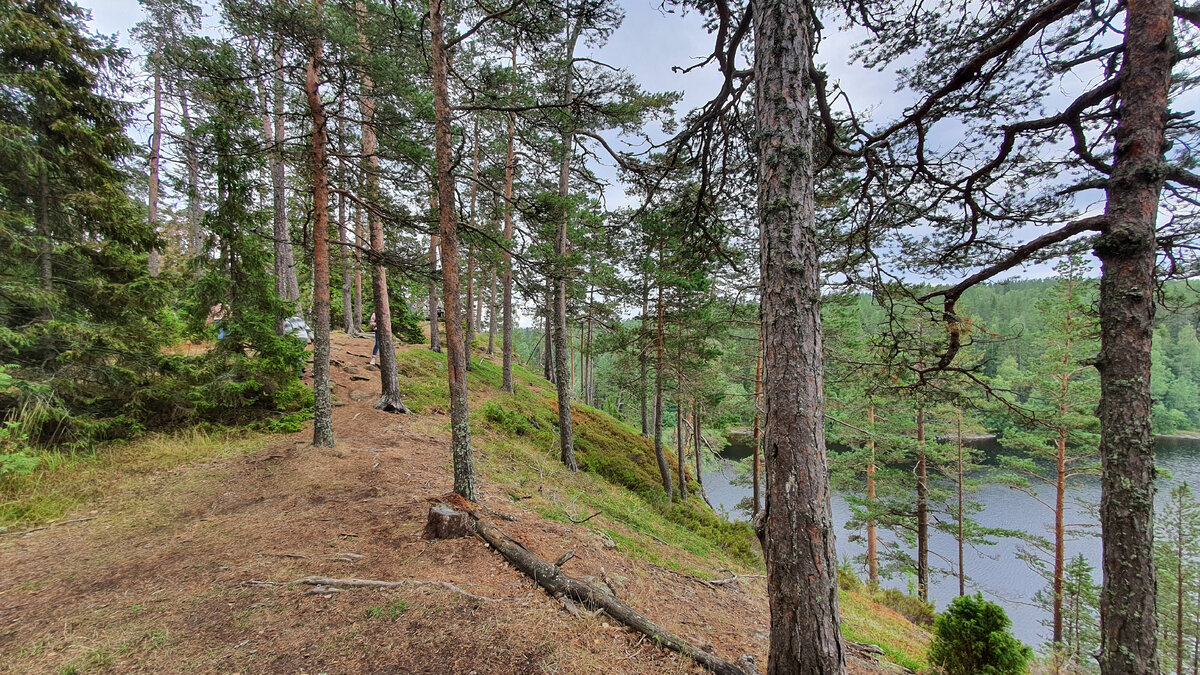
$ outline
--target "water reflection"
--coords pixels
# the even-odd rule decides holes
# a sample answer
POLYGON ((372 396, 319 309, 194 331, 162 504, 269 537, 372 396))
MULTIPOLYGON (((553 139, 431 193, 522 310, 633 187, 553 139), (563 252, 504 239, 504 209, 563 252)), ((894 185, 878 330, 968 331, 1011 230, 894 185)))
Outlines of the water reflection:
MULTIPOLYGON (((1004 606, 1014 624, 1014 633, 1025 642, 1040 646, 1050 639, 1049 614, 1032 601, 1034 594, 1045 587, 1045 581, 1018 557, 1018 549, 1025 543, 1018 539, 1005 539, 992 546, 965 549, 965 562, 969 592, 977 590, 1004 606)), ((998 484, 986 484, 973 494, 983 510, 974 516, 984 526, 1018 529, 1053 538, 1053 513, 1023 492, 998 484)), ((1100 495, 1099 477, 1080 478, 1068 491, 1066 523, 1084 526, 1067 540, 1067 561, 1082 552, 1095 569, 1098 583, 1101 552, 1097 514, 1100 495), (1090 530, 1093 534, 1079 534, 1082 529, 1090 530)), ((1170 475, 1161 477, 1157 484, 1157 504, 1162 508, 1173 486, 1185 482, 1200 488, 1200 439, 1159 438, 1156 465, 1170 475)), ((733 484, 736 462, 749 456, 752 449, 748 444, 730 445, 722 455, 722 467, 715 471, 706 471, 704 478, 706 492, 713 505, 736 519, 747 519, 747 513, 737 511, 737 505, 751 494, 750 486, 733 484)), ((865 541, 861 532, 845 530, 845 524, 850 518, 850 507, 840 494, 835 493, 832 504, 839 559, 851 559, 865 553, 865 541)), ((931 579, 930 596, 941 610, 957 595, 958 585, 956 576, 943 574, 931 579)), ((931 529, 931 563, 950 573, 948 564, 936 565, 936 553, 956 560, 957 546, 953 536, 931 529)), ((1005 451, 994 441, 976 443, 990 460, 1005 451)), ((1033 489, 1039 498, 1053 503, 1053 486, 1034 484, 1033 489)), ((908 579, 895 578, 885 581, 885 585, 908 591, 908 579)))

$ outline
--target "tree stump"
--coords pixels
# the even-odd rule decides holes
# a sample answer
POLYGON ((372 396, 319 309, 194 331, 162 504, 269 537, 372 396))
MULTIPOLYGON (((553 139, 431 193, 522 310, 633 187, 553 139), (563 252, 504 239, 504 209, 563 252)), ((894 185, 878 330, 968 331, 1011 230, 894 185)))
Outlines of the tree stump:
POLYGON ((469 514, 455 510, 444 504, 436 504, 430 508, 427 522, 423 535, 424 539, 431 540, 465 538, 474 536, 474 532, 471 519, 469 514))

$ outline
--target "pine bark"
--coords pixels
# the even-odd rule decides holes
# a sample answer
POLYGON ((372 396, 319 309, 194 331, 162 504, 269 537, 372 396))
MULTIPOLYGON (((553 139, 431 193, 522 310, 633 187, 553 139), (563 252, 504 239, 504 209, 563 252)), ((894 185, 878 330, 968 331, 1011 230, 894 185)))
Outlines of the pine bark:
POLYGON ((201 234, 202 214, 199 197, 199 161, 190 114, 189 100, 186 87, 180 87, 181 126, 187 175, 186 179, 187 201, 186 209, 188 224, 188 253, 193 256, 201 255, 203 243, 201 234))
MULTIPOLYGON (((555 240, 556 266, 555 264, 553 315, 554 319, 553 337, 559 419, 560 445, 562 462, 572 471, 577 471, 574 449, 573 427, 570 408, 572 391, 571 370, 573 365, 567 333, 567 270, 569 210, 566 203, 569 196, 570 165, 573 152, 574 135, 569 126, 563 129, 560 140, 562 155, 560 159, 559 190, 562 212, 558 222, 555 240)), ((573 100, 573 59, 577 35, 576 23, 568 23, 567 32, 564 83, 562 103, 568 107, 573 100)))
MULTIPOLYGON (((466 356, 466 366, 468 372, 472 369, 471 358, 471 347, 478 329, 479 320, 475 318, 474 305, 476 301, 475 284, 475 247, 472 243, 469 250, 466 268, 467 282, 465 306, 466 316, 466 329, 464 335, 464 348, 466 356)), ((473 167, 470 200, 470 222, 472 229, 477 228, 477 198, 479 174, 479 123, 477 117, 474 124, 473 167)))
POLYGON ((363 211, 359 205, 354 208, 354 240, 356 245, 353 251, 353 295, 352 320, 355 327, 360 329, 363 324, 362 303, 362 255, 361 248, 363 241, 362 215, 363 211))
MULTIPOLYGON (((867 534, 867 551, 868 579, 872 582, 879 583, 877 521, 873 518, 869 518, 866 524, 867 534)), ((876 467, 876 443, 873 439, 868 441, 869 457, 866 481, 866 494, 869 508, 873 509, 876 499, 876 484, 875 479, 876 467)), ((868 418, 869 428, 874 432, 875 420, 875 408, 872 404, 868 409, 868 418)))
POLYGON ((677 411, 676 420, 676 436, 679 494, 681 501, 687 499, 685 446, 684 429, 685 429, 684 418, 683 383, 682 372, 677 373, 676 394, 677 411))
MULTIPOLYGON (((156 49, 153 79, 153 97, 152 130, 149 163, 148 192, 148 226, 158 236, 159 214, 159 178, 161 153, 162 121, 162 98, 161 67, 159 63, 161 56, 161 44, 156 49)), ((161 268, 161 253, 157 245, 148 252, 148 271, 151 276, 157 276, 161 268)))
POLYGON ((761 485, 762 468, 761 453, 761 413, 763 358, 763 336, 761 326, 758 336, 755 378, 753 431, 752 435, 753 448, 752 471, 752 506, 751 510, 752 518, 757 517, 762 508, 761 485))
MULTIPOLYGON (((574 134, 568 123, 561 133, 561 152, 559 178, 559 195, 562 211, 558 221, 555 242, 556 266, 555 264, 553 315, 554 320, 553 337, 558 406, 561 460, 572 471, 578 471, 574 451, 573 424, 571 414, 572 383, 570 370, 573 364, 570 354, 567 332, 567 267, 569 210, 566 203, 569 197, 570 164, 573 152, 574 134)), ((573 58, 578 34, 579 19, 567 25, 564 83, 562 102, 567 107, 573 102, 574 70, 573 58)))
POLYGON ((929 538, 928 489, 928 472, 926 446, 925 409, 919 402, 916 417, 917 454, 915 471, 916 481, 916 503, 915 507, 917 536, 917 592, 920 599, 928 601, 929 593, 929 538))
MULTIPOLYGON (((328 207, 329 191, 326 161, 327 141, 326 116, 319 90, 320 64, 324 43, 319 36, 312 39, 310 58, 306 67, 305 92, 312 118, 312 143, 314 250, 313 256, 315 340, 313 362, 314 412, 313 445, 331 448, 334 444, 330 382, 330 301, 329 218, 328 207)), ((319 13, 322 0, 313 0, 319 13)))
MULTIPOLYGON (((957 573, 959 589, 959 596, 965 596, 965 556, 964 552, 965 538, 964 508, 965 503, 964 468, 964 444, 962 430, 962 410, 956 410, 956 428, 957 454, 956 459, 957 473, 956 477, 957 511, 956 515, 958 567, 957 573)), ((1061 583, 1056 592, 1056 596, 1059 600, 1059 606, 1061 610, 1061 583)))
MULTIPOLYGON (((385 267, 378 261, 385 248, 382 220, 377 209, 380 199, 380 162, 377 136, 374 123, 376 106, 373 79, 364 72, 362 76, 359 104, 361 118, 362 152, 364 159, 364 181, 367 221, 371 252, 375 258, 371 266, 372 293, 376 317, 376 328, 381 386, 381 396, 375 407, 383 411, 405 414, 409 412, 402 400, 398 378, 395 349, 391 327, 390 303, 385 267)), ((356 4, 356 12, 359 22, 365 20, 366 4, 360 0, 356 4)), ((360 25, 359 30, 359 42, 362 49, 368 52, 369 46, 360 25)))
POLYGON ((1095 251, 1102 264, 1099 305, 1101 348, 1097 366, 1100 374, 1101 398, 1099 409, 1102 470, 1100 516, 1104 540, 1102 569, 1100 666, 1102 675, 1158 673, 1156 594, 1156 574, 1153 560, 1154 442, 1151 431, 1150 352, 1154 313, 1156 239, 1155 226, 1164 173, 1165 129, 1168 116, 1168 98, 1175 45, 1173 33, 1173 3, 1169 0, 1132 0, 1125 4, 1126 18, 1124 57, 1120 73, 1118 121, 1112 171, 1107 187, 1106 230, 1095 243, 1095 251))
POLYGON ((649 320, 649 282, 648 275, 643 275, 641 339, 639 341, 639 368, 641 436, 650 437, 650 426, 648 418, 649 397, 647 341, 649 334, 648 324, 649 320))
POLYGON ((476 489, 470 434, 466 369, 459 287, 457 226, 454 206, 455 188, 451 152, 451 114, 448 87, 449 56, 444 39, 442 0, 429 0, 435 124, 435 153, 437 168, 438 217, 441 240, 441 258, 443 274, 443 295, 445 301, 447 366, 450 394, 450 404, 455 493, 474 502, 476 489))
POLYGON ((664 366, 664 316, 661 283, 657 289, 656 359, 655 370, 654 417, 653 425, 654 449, 664 489, 669 501, 673 501, 674 496, 671 472, 664 452, 662 440, 663 392, 664 366))
MULTIPOLYGON (((342 310, 343 327, 348 336, 358 336, 360 326, 354 323, 353 302, 353 266, 349 243, 349 230, 346 219, 346 196, 338 194, 338 217, 339 253, 342 277, 342 310)), ((340 106, 337 126, 338 146, 338 189, 347 190, 345 165, 344 103, 340 106)))
POLYGON ((556 371, 554 359, 553 324, 555 297, 553 280, 550 276, 546 277, 544 350, 543 361, 544 375, 547 380, 552 383, 556 382, 556 371))
MULTIPOLYGON (((428 317, 430 329, 430 349, 438 354, 442 352, 439 322, 438 315, 438 297, 436 283, 438 253, 439 247, 439 236, 431 232, 428 256, 429 260, 430 278, 428 292, 428 317)), ((434 207, 433 212, 440 222, 440 208, 437 203, 440 196, 435 192, 434 197, 434 207)))
POLYGON ((497 326, 497 305, 496 301, 497 279, 496 269, 493 266, 490 270, 490 281, 488 295, 488 340, 487 355, 494 355, 495 337, 497 326))
POLYGON ((768 674, 841 675, 846 672, 845 648, 840 634, 835 550, 825 443, 820 295, 821 288, 813 195, 813 138, 809 105, 812 84, 810 4, 801 0, 751 0, 755 39, 754 67, 758 148, 758 205, 761 237, 765 428, 763 442, 767 476, 765 513, 760 530, 766 562, 771 621, 768 674))
POLYGON ((283 145, 286 139, 284 112, 283 51, 278 45, 275 50, 276 71, 273 83, 273 136, 272 151, 267 155, 271 175, 273 207, 273 232, 275 259, 276 291, 282 299, 294 306, 294 311, 299 312, 299 286, 287 215, 286 184, 285 167, 283 159, 283 145))
MULTIPOLYGON (((513 214, 514 209, 515 137, 515 112, 509 112, 507 118, 507 131, 504 197, 505 201, 503 235, 505 244, 503 254, 503 290, 502 309, 503 315, 502 338, 502 390, 510 393, 514 392, 513 371, 514 328, 513 305, 513 274, 511 249, 514 242, 513 235, 514 231, 513 214)), ((514 81, 517 67, 517 47, 515 42, 512 47, 512 66, 514 73, 514 81)), ((515 93, 515 82, 513 88, 515 93)))
MULTIPOLYGON (((53 289, 53 253, 54 249, 53 234, 50 212, 50 195, 48 170, 44 160, 39 164, 38 181, 37 214, 38 248, 39 252, 39 270, 43 290, 49 291, 53 289)), ((50 311, 48 307, 43 311, 46 318, 50 318, 50 311)))

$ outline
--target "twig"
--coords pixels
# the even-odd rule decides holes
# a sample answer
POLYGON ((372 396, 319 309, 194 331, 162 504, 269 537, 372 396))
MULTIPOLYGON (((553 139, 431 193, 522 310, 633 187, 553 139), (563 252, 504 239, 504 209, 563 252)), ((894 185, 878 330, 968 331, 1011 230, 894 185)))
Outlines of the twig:
POLYGON ((568 514, 566 514, 568 518, 572 523, 577 524, 581 524, 585 523, 599 515, 603 512, 599 510, 587 517, 581 520, 577 520, 568 514))
POLYGON ((79 518, 66 520, 39 527, 26 530, 7 532, 0 532, 0 534, 18 534, 25 536, 40 531, 53 528, 61 525, 89 521, 96 519, 96 515, 91 517, 79 518))

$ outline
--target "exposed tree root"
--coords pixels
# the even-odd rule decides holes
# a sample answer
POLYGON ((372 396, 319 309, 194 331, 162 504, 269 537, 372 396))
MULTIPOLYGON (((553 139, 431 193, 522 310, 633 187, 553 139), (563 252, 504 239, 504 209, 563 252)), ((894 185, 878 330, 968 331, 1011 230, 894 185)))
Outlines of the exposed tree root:
POLYGON ((451 591, 481 602, 497 602, 503 600, 473 594, 449 582, 437 581, 411 580, 394 581, 359 579, 355 578, 335 578, 316 576, 308 576, 289 582, 271 582, 252 580, 243 582, 242 586, 270 587, 300 584, 323 587, 330 589, 349 588, 395 588, 436 587, 451 591))

